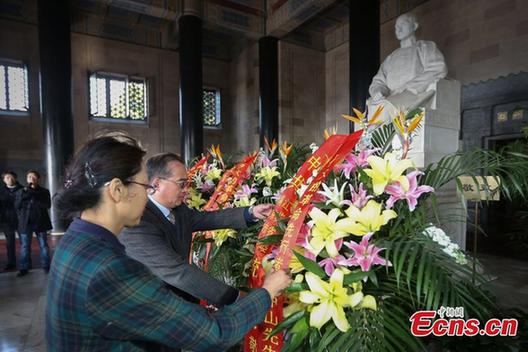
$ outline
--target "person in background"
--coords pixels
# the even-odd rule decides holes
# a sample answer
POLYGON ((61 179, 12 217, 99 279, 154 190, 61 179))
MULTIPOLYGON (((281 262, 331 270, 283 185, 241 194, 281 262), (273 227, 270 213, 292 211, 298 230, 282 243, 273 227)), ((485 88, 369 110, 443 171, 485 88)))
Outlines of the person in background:
POLYGON ((9 170, 2 173, 2 178, 4 185, 0 186, 0 229, 4 232, 6 239, 7 260, 7 264, 4 270, 16 269, 16 248, 15 241, 16 243, 15 235, 18 223, 17 214, 15 208, 15 200, 16 192, 23 187, 17 182, 17 174, 13 171, 9 170))
POLYGON ((268 274, 262 287, 254 290, 231 305, 210 314, 204 307, 185 301, 173 292, 143 264, 127 256, 124 247, 117 239, 123 228, 138 226, 147 201, 147 195, 156 191, 149 183, 143 160, 145 152, 133 138, 120 134, 96 138, 88 142, 75 156, 66 173, 64 187, 54 198, 57 209, 64 217, 76 216, 56 248, 48 280, 46 318, 46 338, 48 351, 151 351, 163 348, 179 348, 195 351, 222 351, 235 344, 254 326, 263 321, 273 299, 292 282, 289 275, 283 270, 268 274))
POLYGON ((49 248, 47 242, 47 232, 52 229, 51 221, 48 212, 51 206, 51 199, 49 190, 39 185, 40 175, 36 170, 29 170, 26 175, 27 185, 16 192, 15 207, 17 211, 18 219, 18 231, 20 238, 21 245, 20 254, 20 269, 17 275, 19 277, 27 275, 31 266, 31 245, 33 232, 37 237, 40 249, 40 258, 41 266, 46 273, 49 272, 50 262, 49 248))

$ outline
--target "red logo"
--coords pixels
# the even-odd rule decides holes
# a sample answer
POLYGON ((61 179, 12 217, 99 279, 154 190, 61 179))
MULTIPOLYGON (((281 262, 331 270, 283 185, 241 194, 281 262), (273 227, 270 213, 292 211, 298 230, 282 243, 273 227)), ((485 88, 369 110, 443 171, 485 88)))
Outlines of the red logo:
POLYGON ((464 311, 463 307, 451 308, 453 307, 442 307, 437 311, 419 311, 415 313, 410 317, 411 327, 411 333, 417 337, 424 337, 432 334, 435 336, 473 336, 480 335, 495 336, 517 336, 518 322, 516 319, 491 319, 487 321, 481 329, 481 325, 478 319, 464 319, 464 311), (438 315, 439 319, 435 319, 438 315))

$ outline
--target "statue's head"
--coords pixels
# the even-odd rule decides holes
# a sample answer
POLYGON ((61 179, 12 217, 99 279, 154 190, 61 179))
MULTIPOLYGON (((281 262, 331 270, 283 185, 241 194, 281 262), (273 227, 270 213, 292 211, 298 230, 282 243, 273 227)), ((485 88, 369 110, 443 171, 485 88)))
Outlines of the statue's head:
POLYGON ((403 40, 413 35, 418 27, 418 23, 415 16, 411 13, 407 13, 399 16, 396 21, 395 28, 395 33, 398 40, 403 40))

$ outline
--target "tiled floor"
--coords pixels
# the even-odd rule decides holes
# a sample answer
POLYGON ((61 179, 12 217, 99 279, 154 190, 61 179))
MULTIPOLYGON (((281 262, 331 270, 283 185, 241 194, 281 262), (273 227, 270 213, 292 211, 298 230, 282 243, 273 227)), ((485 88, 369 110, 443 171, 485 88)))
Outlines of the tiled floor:
MULTIPOLYGON (((30 352, 45 351, 44 328, 45 292, 47 276, 40 268, 31 271, 29 275, 21 278, 16 278, 16 272, 10 272, 0 273, 0 352, 30 352)), ((522 308, 528 311, 528 262, 487 255, 482 255, 478 257, 486 267, 486 272, 497 277, 489 283, 490 287, 500 299, 501 304, 506 308, 522 308)), ((0 246, 4 246, 4 244, 0 240, 0 246)))
POLYGON ((520 261, 520 260, 483 254, 476 256, 484 265, 486 274, 496 278, 487 284, 490 289, 498 299, 499 304, 503 307, 511 309, 518 308, 528 312, 528 261, 520 261))
POLYGON ((0 274, 0 323, 0 351, 5 352, 29 352, 46 351, 44 336, 44 328, 45 290, 47 280, 47 276, 42 269, 36 269, 31 271, 29 275, 21 278, 16 278, 16 272, 9 272, 0 274))
MULTIPOLYGON (((16 277, 17 271, 13 271, 0 273, 0 352, 20 352, 25 351, 29 352, 46 351, 44 337, 45 290, 48 276, 40 269, 38 241, 33 237, 32 246, 33 269, 27 276, 20 278, 16 277)), ((0 239, 0 271, 6 266, 6 256, 5 241, 0 239)), ((48 236, 48 244, 52 253, 60 237, 48 236)), ((17 238, 17 259, 19 254, 19 242, 17 238)))

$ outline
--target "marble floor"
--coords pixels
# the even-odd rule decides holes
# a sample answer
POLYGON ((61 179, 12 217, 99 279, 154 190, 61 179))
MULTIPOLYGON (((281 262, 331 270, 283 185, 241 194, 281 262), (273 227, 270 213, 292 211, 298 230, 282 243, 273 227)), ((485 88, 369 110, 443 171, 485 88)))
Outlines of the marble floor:
MULTIPOLYGON (((20 278, 16 278, 16 272, 5 272, 0 274, 0 352, 30 352, 45 351, 44 327, 45 291, 48 276, 40 269, 31 270, 30 275, 20 278)), ((496 278, 489 283, 490 287, 501 299, 501 304, 506 308, 519 307, 528 311, 528 262, 506 258, 487 255, 478 256, 486 268, 486 272, 496 278)))

